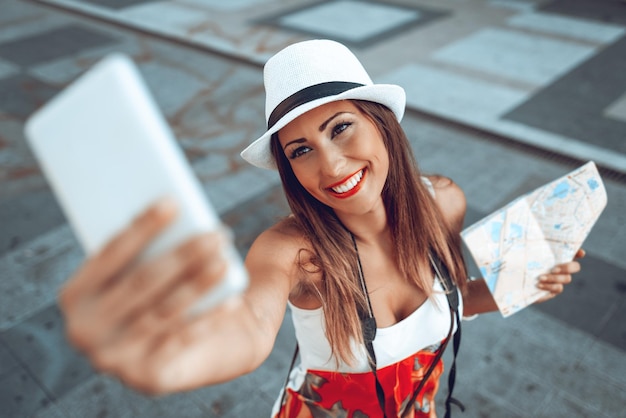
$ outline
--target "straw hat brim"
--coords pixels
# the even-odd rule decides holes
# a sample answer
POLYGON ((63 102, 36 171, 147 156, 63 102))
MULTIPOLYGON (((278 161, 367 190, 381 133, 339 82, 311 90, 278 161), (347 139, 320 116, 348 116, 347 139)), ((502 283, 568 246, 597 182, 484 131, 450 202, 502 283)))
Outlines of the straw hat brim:
POLYGON ((299 106, 287 113, 260 137, 253 142, 241 152, 241 156, 250 163, 258 167, 275 170, 278 169, 270 150, 270 140, 272 135, 277 132, 298 117, 315 108, 328 103, 336 101, 353 99, 370 101, 382 104, 389 108, 395 115, 398 121, 401 121, 404 114, 406 101, 406 95, 404 89, 398 85, 386 84, 374 84, 357 87, 335 95, 325 97, 308 102, 299 106))

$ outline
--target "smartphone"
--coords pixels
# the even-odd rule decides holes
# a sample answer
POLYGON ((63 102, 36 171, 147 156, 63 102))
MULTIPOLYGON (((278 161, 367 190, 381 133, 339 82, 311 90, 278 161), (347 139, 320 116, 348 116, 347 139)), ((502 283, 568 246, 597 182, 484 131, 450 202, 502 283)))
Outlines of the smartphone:
MULTIPOLYGON (((160 198, 168 196, 178 203, 178 218, 140 255, 144 259, 157 256, 199 233, 214 230, 220 226, 220 220, 150 93, 133 61, 127 55, 116 53, 105 57, 28 118, 25 127, 25 136, 78 240, 88 255, 94 254, 150 205, 160 198)), ((227 272, 221 283, 192 308, 194 312, 210 308, 227 297, 244 290, 248 283, 248 276, 236 249, 232 246, 226 250, 229 263, 227 272)))

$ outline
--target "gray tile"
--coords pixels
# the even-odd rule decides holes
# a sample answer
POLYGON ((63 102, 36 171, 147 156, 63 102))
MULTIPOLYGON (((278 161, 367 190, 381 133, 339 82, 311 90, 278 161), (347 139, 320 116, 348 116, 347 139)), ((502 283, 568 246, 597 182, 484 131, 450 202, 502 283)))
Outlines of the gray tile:
MULTIPOLYGON (((470 399, 464 403, 467 409, 462 415, 463 418, 494 418, 498 417, 517 418, 527 417, 528 416, 519 411, 513 410, 510 405, 496 399, 487 393, 477 393, 474 391, 469 393, 465 399, 470 399)), ((441 411, 445 410, 443 406, 438 406, 438 411, 441 411)))
POLYGON ((22 74, 18 74, 11 77, 0 79, 0 112, 4 112, 24 120, 36 109, 40 107, 58 92, 58 89, 43 83, 27 75, 22 74))
POLYGON ((480 391, 496 399, 513 410, 521 411, 523 416, 534 416, 538 410, 538 406, 545 400, 551 388, 543 379, 526 373, 523 367, 513 369, 507 364, 501 364, 499 365, 491 365, 489 369, 498 374, 497 378, 487 379, 484 381, 480 382, 480 391))
POLYGON ((536 416, 538 418, 568 418, 609 417, 609 415, 603 414, 600 410, 591 408, 579 399, 570 395, 567 390, 562 390, 544 404, 536 416))
POLYGON ((435 60, 456 65, 467 68, 539 86, 550 82, 593 55, 595 49, 589 46, 534 34, 528 34, 518 31, 495 28, 487 28, 455 41, 437 51, 433 55, 435 60))
POLYGON ((177 29, 181 31, 189 30, 186 28, 195 28, 200 27, 205 24, 211 18, 209 10, 202 11, 198 8, 188 7, 187 3, 183 4, 176 2, 156 2, 152 3, 146 3, 145 5, 135 6, 122 12, 124 20, 127 22, 131 21, 144 23, 149 22, 153 22, 153 26, 163 28, 177 29))
POLYGON ((0 58, 0 79, 7 78, 7 77, 16 75, 19 71, 19 67, 9 62, 5 61, 0 58))
POLYGON ((22 368, 18 368, 0 378, 0 417, 15 418, 27 417, 34 413, 38 410, 49 405, 52 401, 28 372, 22 368))
POLYGON ((220 417, 226 414, 234 408, 258 389, 256 381, 250 373, 226 383, 219 384, 202 388, 192 392, 194 396, 203 407, 209 411, 209 416, 213 416, 220 417))
POLYGON ((99 374, 94 376, 63 397, 57 404, 60 409, 66 412, 67 416, 71 418, 100 417, 133 418, 140 416, 142 412, 153 408, 154 399, 140 394, 124 386, 118 380, 99 374))
POLYGON ((490 352, 495 361, 500 362, 505 370, 522 371, 540 380, 549 386, 559 385, 571 378, 584 355, 585 351, 592 343, 591 337, 572 328, 573 333, 566 327, 553 325, 557 322, 545 315, 538 315, 531 310, 526 310, 505 319, 506 324, 512 330, 505 334, 498 344, 494 346, 490 352), (526 323, 525 318, 535 316, 545 322, 536 322, 531 325, 526 323))
POLYGON ((36 413, 28 418, 68 418, 68 415, 62 410, 58 407, 56 403, 52 403, 47 406, 38 410, 36 413))
POLYGON ((222 12, 236 12, 243 9, 254 7, 263 7, 264 3, 271 3, 273 0, 231 0, 227 1, 221 0, 186 0, 185 3, 192 4, 200 6, 205 7, 222 12))
POLYGON ((167 116, 172 116, 177 114, 182 108, 195 99, 202 91, 208 87, 205 83, 198 75, 187 69, 180 67, 173 63, 148 62, 140 66, 141 74, 146 80, 161 111, 167 116))
POLYGON ((59 399, 66 393, 82 383, 94 373, 87 360, 70 347, 66 340, 63 320, 61 312, 53 305, 43 310, 0 335, 10 350, 40 383, 55 399, 59 399))
POLYGON ((514 187, 509 191, 501 196, 501 200, 497 206, 502 207, 522 195, 529 193, 555 179, 550 177, 544 173, 532 173, 523 179, 525 180, 514 187))
POLYGON ((592 1, 584 0, 555 0, 544 4, 539 9, 546 12, 584 18, 601 22, 626 25, 626 13, 624 10, 623 2, 612 0, 596 0, 592 1))
POLYGON ((251 199, 265 193, 279 182, 276 173, 265 170, 266 173, 261 173, 263 170, 250 167, 245 167, 238 171, 232 171, 227 175, 213 181, 206 185, 207 193, 219 213, 224 213, 235 208, 251 199))
POLYGON ((586 351, 581 361, 582 365, 594 369, 596 373, 602 376, 608 381, 612 381, 622 386, 626 387, 626 352, 614 346, 602 341, 596 340, 586 351))
MULTIPOLYGON (((553 397, 555 390, 566 385, 563 376, 571 377, 562 370, 569 371, 588 350, 593 341, 590 336, 530 308, 504 320, 499 313, 482 314, 476 320, 463 322, 463 340, 457 364, 458 369, 455 396, 467 406, 466 412, 458 415, 465 417, 517 417, 540 416, 543 408, 553 397), (543 392, 545 396, 542 400, 539 392, 543 392)), ((447 352, 443 362, 449 367, 451 358, 447 352)), ((577 397, 581 392, 571 391, 577 397)))
POLYGON ((150 404, 135 413, 134 417, 151 418, 168 418, 172 417, 199 418, 209 416, 209 411, 192 395, 188 393, 181 393, 172 395, 156 398, 150 402, 150 404))
MULTIPOLYGON (((541 379, 548 387, 565 391, 577 399, 586 409, 603 411, 607 416, 619 416, 619 409, 626 399, 626 394, 623 383, 611 378, 607 379, 607 375, 603 369, 597 367, 592 359, 581 361, 593 347, 594 340, 591 336, 572 327, 563 324, 539 312, 533 307, 506 319, 506 323, 513 332, 506 335, 502 341, 490 351, 493 357, 504 366, 503 370, 509 370, 518 373, 526 373, 541 379)), ((617 357, 623 363, 623 353, 621 358, 617 357)), ((546 402, 551 400, 547 397, 546 402)))
POLYGON ((23 194, 0 201, 0 256, 10 250, 14 249, 20 245, 64 223, 65 218, 53 194, 47 190, 23 194))
POLYGON ((274 400, 270 400, 261 392, 256 391, 256 392, 249 393, 244 402, 239 402, 234 408, 223 415, 224 418, 256 417, 270 417, 274 400))
POLYGON ((397 8, 393 6, 346 0, 326 3, 295 13, 280 18, 280 24, 286 27, 314 33, 323 33, 328 37, 346 39, 353 43, 362 42, 369 38, 377 36, 397 26, 413 22, 419 19, 419 13, 415 11, 397 8))
POLYGON ((605 109, 604 114, 606 116, 618 120, 622 122, 626 122, 626 93, 620 97, 607 108, 605 109))
POLYGON ((561 375, 558 387, 569 394, 574 394, 577 399, 586 409, 599 411, 607 417, 618 417, 623 415, 623 408, 626 403, 626 387, 609 382, 602 375, 597 375, 593 367, 587 367, 583 365, 579 365, 571 368, 561 375))
POLYGON ((521 12, 528 13, 534 11, 536 7, 536 3, 532 0, 489 0, 488 2, 490 6, 492 6, 509 9, 517 12, 521 12))
POLYGON ((15 250, 8 253, 0 258, 0 293, 1 297, 0 310, 0 330, 6 330, 33 316, 37 312, 55 303, 56 296, 63 283, 75 270, 85 256, 68 226, 64 225, 38 237, 15 250))
POLYGON ((271 188, 266 192, 244 203, 237 206, 223 215, 222 219, 224 223, 232 228, 235 236, 235 243, 238 249, 242 254, 246 254, 252 244, 258 235, 266 229, 277 222, 282 217, 287 216, 290 212, 282 190, 282 186, 278 185, 271 188))
POLYGON ((20 367, 14 356, 11 354, 5 346, 1 338, 0 339, 0 379, 4 375, 17 368, 20 367))
POLYGON ((625 311, 623 302, 626 291, 626 271, 590 255, 580 261, 583 270, 573 276, 573 281, 559 297, 542 304, 534 305, 536 309, 614 345, 619 349, 626 350, 626 327, 623 320, 625 311))
POLYGON ((2 13, 0 13, 0 26, 7 26, 16 22, 23 22, 33 18, 40 13, 37 8, 25 2, 17 0, 4 0, 2 3, 2 13))
POLYGON ((597 54, 550 85, 536 93, 531 98, 503 116, 504 118, 585 142, 626 155, 626 123, 618 120, 604 117, 604 110, 617 100, 626 90, 626 71, 615 71, 616 68, 626 68, 626 36, 603 49, 597 54))
POLYGON ((333 39, 354 47, 365 47, 399 34, 418 26, 426 24, 447 15, 447 12, 414 5, 408 6, 392 5, 388 3, 371 0, 345 0, 341 1, 325 1, 288 11, 256 22, 315 36, 333 39))
POLYGON ((532 306, 511 317, 503 318, 504 322, 510 329, 510 334, 514 340, 520 336, 525 340, 529 340, 532 344, 544 346, 548 350, 556 350, 561 356, 563 361, 567 361, 576 362, 586 355, 594 341, 594 337, 588 333, 573 326, 565 323, 538 310, 536 306, 532 306))
POLYGON ((379 78, 382 82, 404 86, 407 96, 407 105, 412 108, 419 109, 448 118, 459 119, 470 123, 482 120, 491 120, 526 100, 529 94, 526 90, 518 89, 460 74, 445 69, 416 64, 408 64, 384 74, 379 78))
POLYGON ((113 9, 121 9, 133 6, 142 4, 155 2, 157 0, 76 0, 79 2, 91 4, 101 7, 113 9))
POLYGON ((0 55, 6 60, 21 66, 30 66, 74 55, 88 49, 118 42, 117 39, 103 33, 77 25, 68 25, 41 33, 6 42, 0 44, 0 55))
POLYGON ((625 351, 626 351, 626 324, 624 320, 626 317, 626 281, 624 273, 622 272, 621 280, 613 285, 613 289, 619 297, 621 301, 617 305, 614 311, 611 312, 607 323, 599 333, 598 337, 602 340, 607 342, 625 351))
POLYGON ((506 22, 511 26, 564 36, 572 38, 586 40, 592 42, 609 43, 615 40, 624 34, 625 28, 621 26, 602 23, 590 22, 592 21, 546 13, 521 13, 515 15, 506 22))

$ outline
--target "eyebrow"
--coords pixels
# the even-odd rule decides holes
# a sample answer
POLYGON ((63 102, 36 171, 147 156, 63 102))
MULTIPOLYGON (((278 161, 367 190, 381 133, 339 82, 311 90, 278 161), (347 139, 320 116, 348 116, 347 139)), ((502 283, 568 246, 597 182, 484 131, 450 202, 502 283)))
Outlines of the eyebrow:
MULTIPOLYGON (((319 129, 318 127, 319 132, 323 132, 327 127, 329 123, 340 115, 347 113, 351 113, 352 112, 345 111, 341 111, 336 113, 330 117, 319 126, 319 129)), ((306 139, 304 138, 300 138, 287 142, 283 148, 284 149, 285 149, 290 145, 296 143, 302 143, 306 141, 306 139)))

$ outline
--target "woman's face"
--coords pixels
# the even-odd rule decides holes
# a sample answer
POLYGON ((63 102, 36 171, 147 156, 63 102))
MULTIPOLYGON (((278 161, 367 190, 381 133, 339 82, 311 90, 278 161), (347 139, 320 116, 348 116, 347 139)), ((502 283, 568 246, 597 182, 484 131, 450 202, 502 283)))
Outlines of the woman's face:
POLYGON ((305 189, 318 200, 339 212, 358 214, 366 213, 382 202, 381 193, 387 177, 389 166, 389 156, 380 133, 372 121, 360 112, 356 106, 348 100, 329 103, 316 108, 298 117, 279 131, 278 137, 282 148, 297 178, 305 189))

